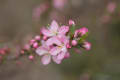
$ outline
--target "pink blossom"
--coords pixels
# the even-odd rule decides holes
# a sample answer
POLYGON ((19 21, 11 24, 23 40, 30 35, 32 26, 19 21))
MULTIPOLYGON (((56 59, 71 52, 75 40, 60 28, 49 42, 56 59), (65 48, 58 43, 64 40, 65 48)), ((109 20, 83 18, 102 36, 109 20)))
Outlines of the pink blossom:
POLYGON ((114 12, 116 7, 116 3, 112 2, 110 2, 107 7, 108 12, 113 13, 114 12))
POLYGON ((72 26, 70 25, 75 25, 75 22, 73 20, 69 20, 69 25, 72 26))
POLYGON ((69 40, 66 36, 63 36, 59 37, 55 37, 56 39, 56 41, 53 41, 52 44, 49 45, 57 44, 56 45, 58 45, 52 48, 51 49, 50 53, 51 51, 51 55, 56 56, 58 57, 56 58, 60 60, 64 59, 65 54, 68 52, 67 47, 68 42, 69 44, 69 40), (57 40, 57 43, 56 42, 57 40))
POLYGON ((29 55, 28 59, 29 58, 31 60, 35 59, 34 58, 34 56, 33 55, 29 55))
POLYGON ((68 48, 71 48, 71 45, 69 43, 65 46, 68 48))
POLYGON ((38 34, 36 37, 35 35, 35 40, 40 40, 40 36, 38 34))
POLYGON ((37 48, 38 46, 38 42, 36 42, 33 44, 33 48, 37 48))
POLYGON ((36 41, 33 39, 31 40, 30 41, 30 45, 34 45, 32 44, 36 41))
POLYGON ((56 21, 52 21, 52 22, 49 28, 47 29, 43 28, 42 31, 41 31, 44 36, 50 37, 60 35, 64 35, 69 31, 69 27, 67 26, 61 26, 59 29, 58 23, 56 21))
POLYGON ((41 63, 42 61, 42 64, 46 65, 50 63, 51 61, 51 59, 54 59, 52 60, 58 64, 62 63, 60 62, 62 61, 58 59, 57 56, 50 55, 53 54, 51 52, 51 48, 48 46, 47 46, 45 41, 43 41, 42 43, 42 47, 41 45, 40 47, 36 49, 36 53, 40 56, 42 56, 41 63))
POLYGON ((91 43, 87 42, 84 42, 83 46, 86 50, 90 50, 91 48, 91 43))
POLYGON ((76 40, 72 40, 72 45, 75 46, 77 45, 77 41, 76 40))
POLYGON ((64 7, 67 2, 67 0, 53 0, 53 6, 58 9, 60 10, 64 8, 64 7))

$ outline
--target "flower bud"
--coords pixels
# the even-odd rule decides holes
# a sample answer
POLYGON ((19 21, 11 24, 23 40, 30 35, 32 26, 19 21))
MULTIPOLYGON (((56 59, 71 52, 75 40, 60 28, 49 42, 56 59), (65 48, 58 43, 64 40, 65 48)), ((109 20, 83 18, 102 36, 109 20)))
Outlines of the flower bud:
POLYGON ((90 50, 91 48, 91 43, 87 42, 84 42, 83 46, 86 50, 90 50))
POLYGON ((33 55, 29 55, 28 59, 29 57, 29 60, 33 60, 34 58, 34 56, 33 55))
POLYGON ((76 40, 72 40, 72 45, 75 46, 77 45, 77 41, 76 40))
POLYGON ((79 29, 79 34, 80 32, 81 36, 85 35, 88 31, 89 30, 85 27, 79 29))
POLYGON ((33 48, 37 48, 38 47, 38 43, 36 41, 33 45, 33 48))
POLYGON ((47 36, 43 36, 43 40, 46 40, 47 38, 47 36))
POLYGON ((40 40, 40 36, 38 34, 36 37, 35 35, 35 40, 40 40))
POLYGON ((69 24, 70 26, 75 25, 75 22, 73 20, 69 20, 69 24))

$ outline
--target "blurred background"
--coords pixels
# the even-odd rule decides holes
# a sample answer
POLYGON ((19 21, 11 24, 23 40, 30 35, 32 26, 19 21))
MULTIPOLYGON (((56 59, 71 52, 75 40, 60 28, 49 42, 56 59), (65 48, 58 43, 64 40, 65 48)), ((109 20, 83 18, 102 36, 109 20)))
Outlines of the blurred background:
POLYGON ((45 26, 51 22, 53 20, 57 20, 59 24, 68 24, 68 19, 72 19, 77 23, 75 24, 81 25, 78 27, 87 27, 89 30, 89 36, 87 40, 92 43, 92 50, 88 51, 81 50, 80 54, 78 54, 76 50, 71 50, 71 57, 68 59, 63 61, 63 63, 59 65, 52 63, 47 66, 43 66, 41 63, 39 58, 33 63, 26 59, 25 58, 21 59, 21 65, 17 65, 12 62, 11 61, 5 64, 1 65, 0 66, 0 80, 120 80, 120 49, 119 51, 120 45, 120 0, 0 0, 0 46, 4 45, 8 46, 14 50, 12 50, 13 54, 16 52, 16 46, 18 45, 22 45, 28 41, 31 37, 37 34, 39 34, 40 30, 41 27, 45 26))

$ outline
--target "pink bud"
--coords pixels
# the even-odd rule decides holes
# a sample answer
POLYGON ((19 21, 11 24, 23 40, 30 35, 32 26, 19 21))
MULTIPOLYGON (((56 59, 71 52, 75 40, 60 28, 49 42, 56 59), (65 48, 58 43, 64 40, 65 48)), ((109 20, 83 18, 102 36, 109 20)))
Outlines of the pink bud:
POLYGON ((88 31, 89 30, 85 27, 79 29, 79 34, 80 32, 81 36, 85 35, 88 31))
POLYGON ((77 41, 76 40, 72 40, 72 45, 75 46, 77 45, 77 41))
POLYGON ((22 50, 19 52, 23 55, 25 53, 24 50, 22 50))
POLYGON ((90 50, 91 48, 91 43, 87 42, 86 43, 85 41, 83 46, 86 50, 90 50))
POLYGON ((1 55, 5 55, 6 53, 4 49, 1 49, 0 52, 1 55))
POLYGON ((29 50, 30 49, 30 45, 28 44, 27 43, 24 47, 25 50, 29 50))
POLYGON ((34 58, 33 54, 32 56, 31 54, 28 58, 31 60, 35 59, 34 58))
POLYGON ((38 43, 36 41, 33 45, 33 48, 37 48, 38 47, 38 43))
POLYGON ((71 48, 70 44, 67 44, 66 46, 67 48, 71 48))
POLYGON ((34 45, 32 44, 36 41, 33 39, 31 40, 30 41, 30 45, 34 45))
POLYGON ((43 36, 43 40, 46 40, 47 38, 47 36, 43 36))
POLYGON ((75 22, 73 20, 69 20, 69 25, 72 26, 70 25, 75 25, 75 22))
POLYGON ((74 37, 77 37, 79 32, 79 30, 76 30, 74 34, 74 37))
POLYGON ((36 37, 35 35, 35 40, 40 40, 40 36, 38 34, 36 37))

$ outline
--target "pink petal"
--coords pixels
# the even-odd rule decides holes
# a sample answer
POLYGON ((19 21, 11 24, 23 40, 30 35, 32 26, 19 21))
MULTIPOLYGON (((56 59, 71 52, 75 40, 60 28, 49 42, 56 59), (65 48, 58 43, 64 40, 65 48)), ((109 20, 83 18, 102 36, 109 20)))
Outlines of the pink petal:
POLYGON ((57 32, 58 28, 59 28, 58 23, 54 20, 53 20, 50 26, 50 31, 57 32))
POLYGON ((66 59, 70 57, 70 53, 68 52, 67 52, 64 57, 66 59))
POLYGON ((65 55, 65 54, 66 53, 62 52, 58 54, 57 59, 60 60, 64 59, 65 55))
POLYGON ((61 62, 61 60, 59 60, 58 61, 57 56, 53 56, 52 58, 55 63, 60 64, 61 62))
POLYGON ((65 44, 64 45, 70 44, 69 43, 69 38, 67 36, 63 35, 59 35, 58 37, 60 41, 63 41, 61 42, 65 44))
POLYGON ((52 36, 52 33, 48 30, 43 28, 41 31, 43 35, 48 37, 52 36))
POLYGON ((59 30, 59 33, 60 35, 63 34, 65 35, 69 30, 69 26, 61 26, 59 30))
POLYGON ((58 45, 62 45, 61 44, 60 40, 56 37, 53 37, 51 38, 46 41, 46 45, 49 46, 54 44, 58 45))
POLYGON ((45 49, 46 48, 40 47, 36 49, 36 53, 41 56, 42 55, 46 54, 47 53, 49 52, 45 49))
POLYGON ((51 56, 49 55, 44 55, 41 60, 42 64, 46 65, 50 63, 51 61, 51 56))
POLYGON ((52 56, 53 55, 56 55, 61 52, 61 49, 57 47, 53 47, 55 48, 52 48, 50 52, 52 56))

